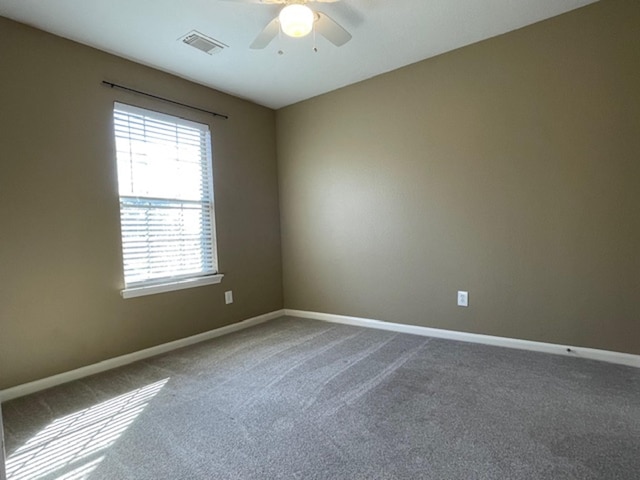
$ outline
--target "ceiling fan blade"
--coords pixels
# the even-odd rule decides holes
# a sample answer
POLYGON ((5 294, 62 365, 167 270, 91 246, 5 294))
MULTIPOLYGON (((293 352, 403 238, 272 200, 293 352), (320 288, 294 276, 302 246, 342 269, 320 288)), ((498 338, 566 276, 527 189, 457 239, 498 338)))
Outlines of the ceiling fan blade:
POLYGON ((251 49, 263 49, 278 35, 280 27, 277 16, 262 30, 255 39, 250 46, 251 49))
POLYGON ((348 42, 352 38, 351 34, 336 22, 325 14, 321 12, 316 11, 318 18, 315 24, 316 32, 322 35, 336 46, 341 46, 348 42))

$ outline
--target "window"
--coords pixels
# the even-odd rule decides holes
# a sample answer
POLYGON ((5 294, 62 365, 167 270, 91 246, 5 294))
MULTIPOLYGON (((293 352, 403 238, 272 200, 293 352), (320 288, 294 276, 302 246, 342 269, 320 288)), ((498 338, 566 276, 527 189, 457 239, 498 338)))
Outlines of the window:
POLYGON ((114 109, 114 126, 117 162, 125 288, 122 293, 125 298, 221 282, 222 275, 217 275, 217 263, 213 198, 211 135, 206 125, 116 102, 114 109))

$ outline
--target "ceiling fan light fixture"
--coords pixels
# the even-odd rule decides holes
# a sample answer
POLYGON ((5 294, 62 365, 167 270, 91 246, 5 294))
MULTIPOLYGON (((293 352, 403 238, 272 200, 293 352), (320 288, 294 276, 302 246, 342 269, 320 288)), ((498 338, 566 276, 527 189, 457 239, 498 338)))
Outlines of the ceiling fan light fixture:
POLYGON ((313 11, 308 6, 301 4, 289 4, 280 11, 279 18, 280 25, 283 32, 290 37, 299 38, 306 36, 312 31, 315 18, 313 11))

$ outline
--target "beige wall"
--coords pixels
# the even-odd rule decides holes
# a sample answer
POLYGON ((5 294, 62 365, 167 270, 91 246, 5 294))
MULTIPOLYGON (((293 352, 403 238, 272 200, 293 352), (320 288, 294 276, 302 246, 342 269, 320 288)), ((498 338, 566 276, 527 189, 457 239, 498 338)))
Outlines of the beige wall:
POLYGON ((282 308, 282 266, 285 273, 286 307, 375 318, 389 321, 640 353, 640 130, 639 3, 633 0, 606 0, 555 19, 444 55, 279 111, 276 124, 273 111, 142 66, 0 18, 0 390, 282 308), (214 169, 220 267, 225 276, 223 284, 123 301, 116 175, 111 127, 112 104, 117 100, 210 123, 214 138, 214 169), (101 86, 103 78, 229 114, 228 122, 101 86), (455 290, 470 290, 471 308, 455 308, 455 290), (234 289, 235 303, 225 307, 222 291, 234 289), (284 262, 280 257, 281 219, 284 262), (282 204, 278 216, 278 179, 282 204))
POLYGON ((471 332, 607 349, 640 354, 640 127, 640 1, 604 1, 536 25, 437 57, 278 111, 277 122, 285 296, 285 307, 471 332), (470 291, 470 308, 455 307, 457 289, 470 291))
POLYGON ((274 111, 74 43, 0 18, 0 255, 0 389, 5 388, 204 331, 283 307, 274 111), (220 285, 125 300, 118 294, 123 285, 119 230, 119 212, 111 121, 113 104, 116 100, 183 116, 211 125, 214 144, 214 176, 220 271, 226 275, 220 285), (101 86, 103 78, 231 115, 227 121, 101 86), (223 291, 233 289, 235 304, 224 306, 223 291))

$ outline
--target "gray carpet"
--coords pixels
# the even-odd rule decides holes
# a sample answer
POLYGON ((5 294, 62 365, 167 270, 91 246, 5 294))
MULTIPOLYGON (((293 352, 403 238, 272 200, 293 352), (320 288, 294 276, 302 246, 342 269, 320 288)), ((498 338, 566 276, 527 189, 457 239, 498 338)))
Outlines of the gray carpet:
POLYGON ((205 479, 640 479, 640 370, 591 361, 337 325, 315 321, 284 318, 237 333, 3 404, 10 479, 118 480, 205 479))

